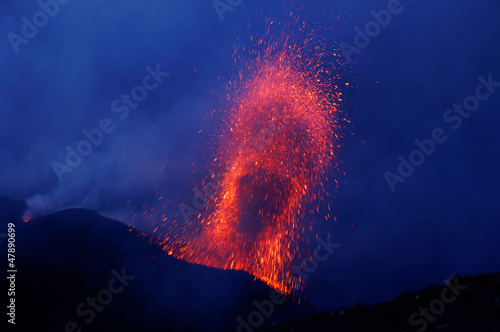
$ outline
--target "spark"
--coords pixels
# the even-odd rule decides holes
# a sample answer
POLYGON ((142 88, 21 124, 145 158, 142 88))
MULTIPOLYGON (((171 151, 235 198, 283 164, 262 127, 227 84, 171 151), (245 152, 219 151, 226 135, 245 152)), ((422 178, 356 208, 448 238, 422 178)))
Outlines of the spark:
MULTIPOLYGON (((159 242, 167 253, 188 262, 224 269, 244 270, 286 294, 302 287, 303 280, 295 278, 292 273, 292 264, 306 256, 305 248, 314 225, 314 213, 320 213, 319 206, 327 194, 325 185, 332 170, 339 169, 338 151, 347 120, 340 109, 344 89, 349 88, 349 83, 342 83, 338 68, 342 66, 340 55, 331 52, 316 32, 305 34, 306 24, 297 17, 289 24, 276 23, 261 37, 252 36, 253 47, 235 51, 231 60, 238 66, 236 74, 228 82, 225 109, 216 111, 222 114, 222 127, 215 130, 215 153, 209 166, 212 174, 220 172, 218 190, 212 192, 205 210, 184 227, 165 217, 161 218, 167 230, 157 232, 165 235, 159 242), (289 37, 294 35, 306 36, 302 39, 289 37)), ((332 213, 328 202, 328 211, 320 219, 332 219, 332 213)))

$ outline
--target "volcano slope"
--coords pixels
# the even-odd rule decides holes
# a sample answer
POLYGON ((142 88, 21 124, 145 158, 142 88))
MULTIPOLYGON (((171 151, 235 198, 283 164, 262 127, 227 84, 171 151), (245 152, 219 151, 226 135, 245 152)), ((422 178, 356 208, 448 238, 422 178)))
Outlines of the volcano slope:
MULTIPOLYGON (((78 209, 65 210, 24 223, 20 219, 25 204, 8 200, 4 197, 0 203, 14 208, 5 210, 0 216, 4 229, 9 221, 16 224, 16 264, 18 272, 15 280, 16 298, 16 330, 61 331, 236 331, 238 324, 237 317, 245 317, 256 309, 253 302, 268 299, 274 290, 245 272, 217 269, 188 263, 175 259, 138 232, 119 222, 105 218, 90 210, 78 209)), ((299 306, 298 301, 289 300, 275 308, 273 315, 266 319, 262 326, 292 318, 305 313, 319 312, 303 300, 299 306)), ((7 279, 3 278, 3 289, 9 289, 7 279)), ((7 241, 1 241, 2 250, 7 248, 7 241)))

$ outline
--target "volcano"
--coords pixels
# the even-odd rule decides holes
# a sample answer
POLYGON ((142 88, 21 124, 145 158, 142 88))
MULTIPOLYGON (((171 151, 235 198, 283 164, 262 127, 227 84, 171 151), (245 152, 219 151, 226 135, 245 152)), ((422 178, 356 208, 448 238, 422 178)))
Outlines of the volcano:
MULTIPOLYGON (((149 238, 117 221, 103 217, 93 211, 82 209, 65 210, 24 223, 21 219, 26 204, 2 197, 0 205, 5 207, 0 217, 4 230, 10 221, 16 224, 16 260, 18 267, 16 286, 16 330, 63 331, 235 331, 238 324, 237 317, 245 317, 255 309, 254 301, 261 302, 266 300, 274 290, 245 272, 217 269, 185 262, 168 255, 149 238), (88 299, 97 298, 96 304, 88 299), (112 293, 111 300, 105 297, 112 293)), ((303 301, 299 302, 289 297, 286 302, 276 307, 272 316, 266 319, 263 325, 270 324, 305 313, 318 312, 313 306, 303 301)), ((4 290, 8 286, 4 278, 4 290)), ((5 240, 0 245, 6 247, 5 240)))

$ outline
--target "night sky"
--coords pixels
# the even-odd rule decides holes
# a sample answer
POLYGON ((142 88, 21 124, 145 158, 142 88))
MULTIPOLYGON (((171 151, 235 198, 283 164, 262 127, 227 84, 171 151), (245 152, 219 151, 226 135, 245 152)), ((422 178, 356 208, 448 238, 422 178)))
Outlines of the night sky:
MULTIPOLYGON (((220 107, 231 69, 231 54, 235 47, 250 46, 249 34, 265 34, 265 18, 285 19, 284 3, 258 0, 245 1, 219 16, 211 1, 95 1, 67 1, 35 32, 25 27, 28 38, 23 37, 24 16, 31 22, 40 8, 36 1, 0 1, 0 29, 3 35, 0 44, 0 168, 0 193, 27 202, 37 216, 70 207, 85 207, 128 224, 143 203, 153 203, 157 192, 165 193, 172 202, 185 202, 198 174, 205 171, 206 138, 213 125, 212 111, 220 107), (53 166, 66 163, 67 146, 76 149, 87 133, 100 126, 105 132, 96 147, 70 170, 57 175, 53 166), (147 91, 143 101, 126 105, 120 96, 143 84, 150 89, 136 89, 137 94, 147 91), (150 79, 143 83, 145 75, 157 72, 150 79)), ((343 110, 351 122, 340 152, 343 175, 335 172, 340 188, 328 198, 337 220, 318 224, 317 233, 329 233, 340 246, 310 277, 303 293, 310 302, 324 310, 361 303, 369 304, 387 300, 404 291, 417 290, 432 283, 440 285, 453 274, 475 274, 500 271, 499 177, 500 151, 497 132, 500 121, 500 1, 488 0, 401 1, 387 25, 354 52, 339 72, 351 88, 345 90, 343 110), (398 172, 400 157, 420 164, 403 176, 398 172), (412 152, 420 148, 415 141, 427 142, 428 155, 412 152), (436 143, 428 143, 434 132, 436 143), (461 111, 456 109, 467 100, 461 111)), ((330 32, 324 39, 332 42, 332 52, 354 51, 356 33, 376 18, 369 12, 387 9, 394 1, 341 0, 337 1, 303 1, 305 21, 326 27, 330 32)))

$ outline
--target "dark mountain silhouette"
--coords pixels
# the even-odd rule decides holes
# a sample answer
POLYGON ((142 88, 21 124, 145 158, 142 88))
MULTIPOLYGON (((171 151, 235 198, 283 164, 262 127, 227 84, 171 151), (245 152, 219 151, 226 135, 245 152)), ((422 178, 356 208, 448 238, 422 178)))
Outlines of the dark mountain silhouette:
MULTIPOLYGON (((335 331, 409 331, 457 331, 500 332, 500 273, 460 277, 451 283, 468 286, 450 303, 446 304, 439 316, 431 312, 441 310, 439 303, 446 285, 431 286, 422 291, 404 293, 391 301, 369 306, 359 304, 354 307, 322 313, 306 302, 288 299, 283 303, 269 308, 272 289, 242 271, 225 271, 191 264, 175 259, 135 231, 120 222, 105 218, 93 211, 82 209, 69 209, 24 223, 21 218, 26 207, 24 203, 0 195, 0 233, 5 233, 9 222, 16 224, 16 326, 9 325, 4 331, 235 331, 243 332, 262 331, 310 332, 335 331), (435 318, 424 323, 420 309, 426 310, 434 302, 430 315, 435 318), (420 313, 410 324, 409 319, 414 312, 420 313)), ((0 246, 3 253, 7 250, 7 239, 2 236, 0 246)), ((9 289, 7 279, 3 277, 3 290, 9 289)), ((8 270, 2 263, 2 271, 8 270)), ((448 292, 447 299, 454 294, 448 292)))
POLYGON ((419 292, 413 292, 403 293, 391 301, 369 306, 357 305, 352 308, 343 308, 317 315, 308 315, 258 330, 262 332, 351 332, 365 331, 396 332, 425 332, 500 332, 500 273, 493 273, 474 276, 456 276, 450 280, 450 284, 434 285, 419 292))
MULTIPOLYGON (((16 331, 229 331, 236 331, 239 324, 237 319, 240 315, 246 320, 250 312, 257 310, 253 302, 269 300, 272 289, 246 273, 239 271, 225 271, 186 263, 172 257, 134 230, 119 222, 102 217, 95 212, 83 209, 69 209, 24 223, 20 219, 25 205, 11 200, 11 210, 0 215, 4 230, 8 222, 16 223, 16 331), (96 298, 96 303, 92 304, 92 298, 96 298)), ((276 306, 272 315, 264 320, 261 325, 288 319, 310 312, 319 312, 309 304, 288 299, 285 303, 276 306)), ((4 197, 0 204, 9 205, 8 198, 4 197)), ((6 253, 6 242, 1 242, 2 252, 6 253)), ((9 289, 4 277, 4 289, 9 289)))

